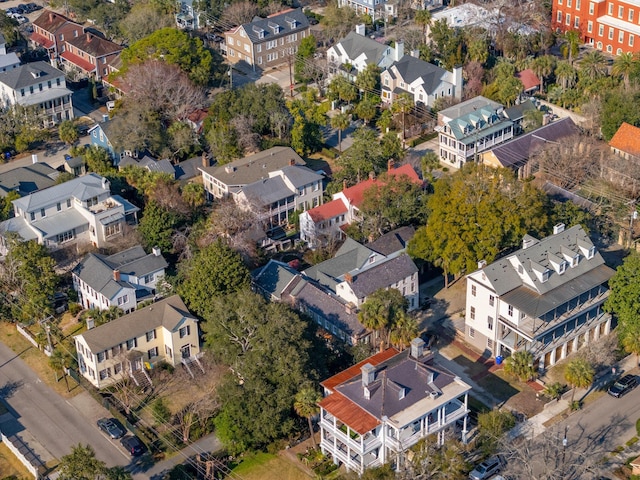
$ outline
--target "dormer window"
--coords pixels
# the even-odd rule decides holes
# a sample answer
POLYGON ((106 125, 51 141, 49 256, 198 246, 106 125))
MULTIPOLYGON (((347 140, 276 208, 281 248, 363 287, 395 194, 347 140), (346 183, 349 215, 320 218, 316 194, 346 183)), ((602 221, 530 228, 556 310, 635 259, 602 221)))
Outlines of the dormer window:
POLYGON ((260 39, 264 38, 264 33, 266 32, 262 28, 257 26, 253 26, 252 29, 260 39))
POLYGON ((279 25, 275 23, 270 21, 268 24, 269 28, 271 28, 274 34, 275 34, 279 33, 280 29, 280 27, 279 25))
POLYGON ((562 274, 565 272, 568 265, 568 263, 567 262, 563 260, 559 265, 558 269, 558 273, 561 274, 562 274))
POLYGON ((400 388, 399 391, 399 400, 401 400, 405 397, 406 393, 406 389, 404 388, 400 388))
POLYGON ((596 250, 595 246, 591 246, 588 251, 587 258, 590 259, 594 257, 595 255, 595 250, 596 250))
POLYGON ((285 20, 288 24, 291 29, 295 29, 297 25, 297 20, 296 20, 293 18, 289 17, 285 17, 285 20))
POLYGON ((550 277, 551 271, 550 269, 545 269, 543 273, 542 274, 541 280, 543 283, 547 281, 548 281, 549 277, 550 277))
POLYGON ((579 262, 579 255, 576 255, 572 258, 571 265, 572 268, 577 266, 579 262))

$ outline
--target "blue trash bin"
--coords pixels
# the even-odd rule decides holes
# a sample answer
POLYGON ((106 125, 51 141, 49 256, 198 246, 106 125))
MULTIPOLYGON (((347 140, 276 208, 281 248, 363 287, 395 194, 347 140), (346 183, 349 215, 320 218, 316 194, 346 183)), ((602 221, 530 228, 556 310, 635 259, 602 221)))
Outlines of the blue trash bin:
POLYGON ((497 365, 501 365, 503 361, 503 357, 501 356, 497 356, 496 359, 496 363, 497 365))

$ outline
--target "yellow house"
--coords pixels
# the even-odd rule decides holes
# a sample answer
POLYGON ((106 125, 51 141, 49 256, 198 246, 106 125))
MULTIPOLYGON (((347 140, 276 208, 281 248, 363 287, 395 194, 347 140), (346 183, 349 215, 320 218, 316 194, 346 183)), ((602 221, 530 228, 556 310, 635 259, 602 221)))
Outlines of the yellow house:
POLYGON ((200 345, 197 318, 190 314, 180 297, 174 295, 105 324, 87 331, 74 337, 77 353, 80 373, 97 388, 104 388, 127 376, 137 384, 152 383, 146 372, 162 361, 174 366, 182 363, 188 367, 192 362, 199 364, 200 345))

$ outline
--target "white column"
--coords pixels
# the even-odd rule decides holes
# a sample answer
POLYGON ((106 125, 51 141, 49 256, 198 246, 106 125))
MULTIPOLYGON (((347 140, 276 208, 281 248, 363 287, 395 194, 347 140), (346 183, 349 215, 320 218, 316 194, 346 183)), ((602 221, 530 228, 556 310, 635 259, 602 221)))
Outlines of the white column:
POLYGON ((599 324, 594 327, 594 339, 597 340, 600 338, 600 324, 599 324))
POLYGON ((578 350, 579 342, 579 335, 573 339, 573 347, 572 351, 575 352, 578 350))
POLYGON ((604 334, 607 335, 610 333, 611 327, 611 318, 609 318, 605 324, 605 329, 604 334))
POLYGON ((550 353, 550 366, 555 365, 556 361, 556 354, 557 348, 553 348, 553 349, 550 353))
POLYGON ((566 342, 562 345, 561 354, 561 359, 562 359, 566 358, 567 354, 567 344, 566 342))
MULTIPOLYGON (((462 443, 466 445, 467 441, 467 421, 468 417, 467 413, 465 413, 465 415, 463 419, 462 442, 462 443)), ((464 402, 465 412, 469 411, 468 410, 468 393, 465 393, 464 400, 464 402)))

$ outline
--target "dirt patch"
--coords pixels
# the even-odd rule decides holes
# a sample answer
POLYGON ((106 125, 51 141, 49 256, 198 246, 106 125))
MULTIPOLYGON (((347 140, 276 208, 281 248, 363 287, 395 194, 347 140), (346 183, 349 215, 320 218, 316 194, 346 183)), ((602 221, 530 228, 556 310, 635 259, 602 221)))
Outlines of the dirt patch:
POLYGON ((523 414, 528 418, 530 418, 543 410, 545 402, 543 396, 539 394, 537 395, 533 389, 525 384, 520 392, 508 399, 503 408, 516 411, 523 414))

